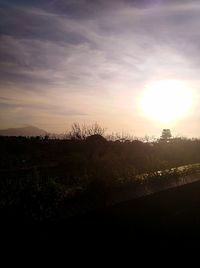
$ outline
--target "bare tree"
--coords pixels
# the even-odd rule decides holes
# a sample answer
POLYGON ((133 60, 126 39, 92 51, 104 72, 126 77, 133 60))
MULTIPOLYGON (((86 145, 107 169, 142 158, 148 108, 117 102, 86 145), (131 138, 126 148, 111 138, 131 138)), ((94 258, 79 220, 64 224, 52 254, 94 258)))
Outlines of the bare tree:
POLYGON ((98 123, 94 123, 94 124, 87 126, 86 127, 86 135, 88 136, 95 135, 99 135, 103 136, 105 132, 106 129, 101 127, 98 123))
POLYGON ((71 131, 69 133, 69 137, 72 139, 80 140, 84 140, 88 137, 94 135, 99 135, 103 136, 105 132, 106 129, 102 127, 97 123, 95 123, 91 125, 87 125, 83 124, 81 125, 77 123, 73 123, 72 128, 71 126, 71 131))

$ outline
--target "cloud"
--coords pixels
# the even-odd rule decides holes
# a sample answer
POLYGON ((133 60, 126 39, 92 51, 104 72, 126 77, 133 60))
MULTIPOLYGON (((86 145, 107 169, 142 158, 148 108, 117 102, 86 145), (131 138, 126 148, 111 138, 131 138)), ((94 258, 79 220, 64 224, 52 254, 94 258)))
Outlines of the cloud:
POLYGON ((183 79, 197 82, 200 65, 198 57, 200 42, 199 28, 200 20, 199 16, 200 6, 199 1, 166 1, 162 0, 142 1, 91 1, 87 0, 63 1, 16 1, 2 1, 0 8, 0 97, 7 98, 13 95, 18 98, 18 103, 1 101, 1 109, 14 110, 20 106, 23 110, 18 110, 19 115, 32 110, 32 119, 37 109, 48 118, 47 114, 54 114, 56 118, 60 115, 88 116, 95 117, 102 113, 102 122, 107 115, 111 117, 119 112, 125 116, 131 113, 131 99, 136 99, 138 94, 147 82, 156 79, 183 79), (48 101, 51 97, 51 102, 46 102, 45 97, 48 101), (76 106, 76 110, 71 106, 76 106))
MULTIPOLYGON (((22 79, 23 74, 25 81, 31 82, 31 73, 34 81, 47 83, 50 77, 56 81, 56 76, 63 83, 70 80, 82 80, 84 75, 91 81, 91 77, 111 78, 113 73, 114 80, 123 70, 127 71, 131 66, 135 71, 139 70, 140 64, 148 59, 154 52, 158 48, 163 46, 189 57, 194 58, 192 51, 198 50, 199 44, 198 31, 196 26, 198 19, 198 10, 194 11, 194 5, 188 6, 192 9, 185 10, 184 5, 179 5, 179 9, 170 6, 163 8, 161 5, 154 9, 140 10, 134 8, 138 1, 130 2, 126 1, 122 9, 108 10, 106 14, 100 12, 100 7, 103 8, 107 4, 96 1, 92 4, 86 0, 86 6, 92 8, 94 4, 102 16, 94 18, 92 15, 83 20, 81 16, 68 16, 63 6, 78 6, 82 11, 83 1, 50 1, 46 6, 47 10, 35 8, 21 7, 11 6, 9 9, 8 18, 2 20, 2 35, 1 39, 0 58, 5 79, 7 74, 10 82, 11 77, 18 80, 22 79), (65 15, 64 17, 50 13, 52 5, 58 5, 65 15), (109 12, 115 16, 107 16, 109 12), (34 77, 38 72, 38 80, 34 77), (97 75, 95 75, 91 70, 95 70, 97 75), (66 63, 70 61, 71 67, 66 63), (194 16, 189 16, 191 11, 194 16), (103 65, 103 69, 98 67, 103 65), (44 74, 41 78, 42 71, 44 74), (84 73, 84 69, 88 69, 84 73)), ((55 7, 54 12, 58 12, 55 7)), ((143 3, 150 1, 143 1, 143 3)))

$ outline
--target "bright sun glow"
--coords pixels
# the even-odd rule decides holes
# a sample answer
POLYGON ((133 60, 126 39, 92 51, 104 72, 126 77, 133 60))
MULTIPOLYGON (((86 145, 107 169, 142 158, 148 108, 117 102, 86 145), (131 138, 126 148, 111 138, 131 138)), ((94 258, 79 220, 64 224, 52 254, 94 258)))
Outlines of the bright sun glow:
POLYGON ((169 123, 177 120, 183 117, 188 114, 192 106, 193 100, 193 94, 192 90, 187 87, 183 82, 175 80, 162 80, 156 81, 151 83, 147 85, 141 100, 141 106, 144 114, 151 119, 158 121, 162 123, 169 123))

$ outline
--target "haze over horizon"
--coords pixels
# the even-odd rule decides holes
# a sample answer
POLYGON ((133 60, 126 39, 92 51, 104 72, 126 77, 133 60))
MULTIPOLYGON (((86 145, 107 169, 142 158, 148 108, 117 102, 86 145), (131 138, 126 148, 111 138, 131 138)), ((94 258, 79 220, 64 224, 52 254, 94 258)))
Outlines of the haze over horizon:
MULTIPOLYGON (((59 133, 68 130, 73 122, 91 124, 95 122, 108 129, 108 132, 117 131, 128 132, 136 136, 153 135, 160 136, 162 128, 170 128, 173 135, 182 135, 190 137, 200 136, 200 111, 199 103, 200 93, 199 89, 200 81, 199 75, 200 67, 199 57, 200 37, 200 2, 196 0, 187 1, 167 0, 120 0, 114 1, 98 0, 94 1, 86 0, 46 0, 42 1, 36 0, 0 0, 0 129, 28 125, 33 125, 51 132, 59 133), (186 114, 173 122, 159 122, 150 118, 143 113, 140 104, 141 97, 148 85, 157 81, 169 81, 167 80, 180 81, 187 85, 187 89, 193 92, 193 106, 186 114)), ((167 99, 170 111, 171 94, 167 99)))

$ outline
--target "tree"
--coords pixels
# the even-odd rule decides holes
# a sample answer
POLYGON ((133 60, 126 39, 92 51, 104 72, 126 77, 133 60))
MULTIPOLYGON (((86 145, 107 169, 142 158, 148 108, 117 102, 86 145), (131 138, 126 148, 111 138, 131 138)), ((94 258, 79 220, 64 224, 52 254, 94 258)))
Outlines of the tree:
POLYGON ((171 130, 169 129, 163 129, 162 134, 160 139, 163 141, 167 141, 172 137, 171 132, 171 130))
POLYGON ((69 132, 69 136, 71 139, 80 140, 84 140, 88 137, 94 135, 99 135, 103 136, 105 132, 105 128, 103 128, 99 125, 96 123, 95 123, 91 125, 84 125, 86 124, 81 125, 77 123, 74 123, 71 128, 71 131, 69 132))

